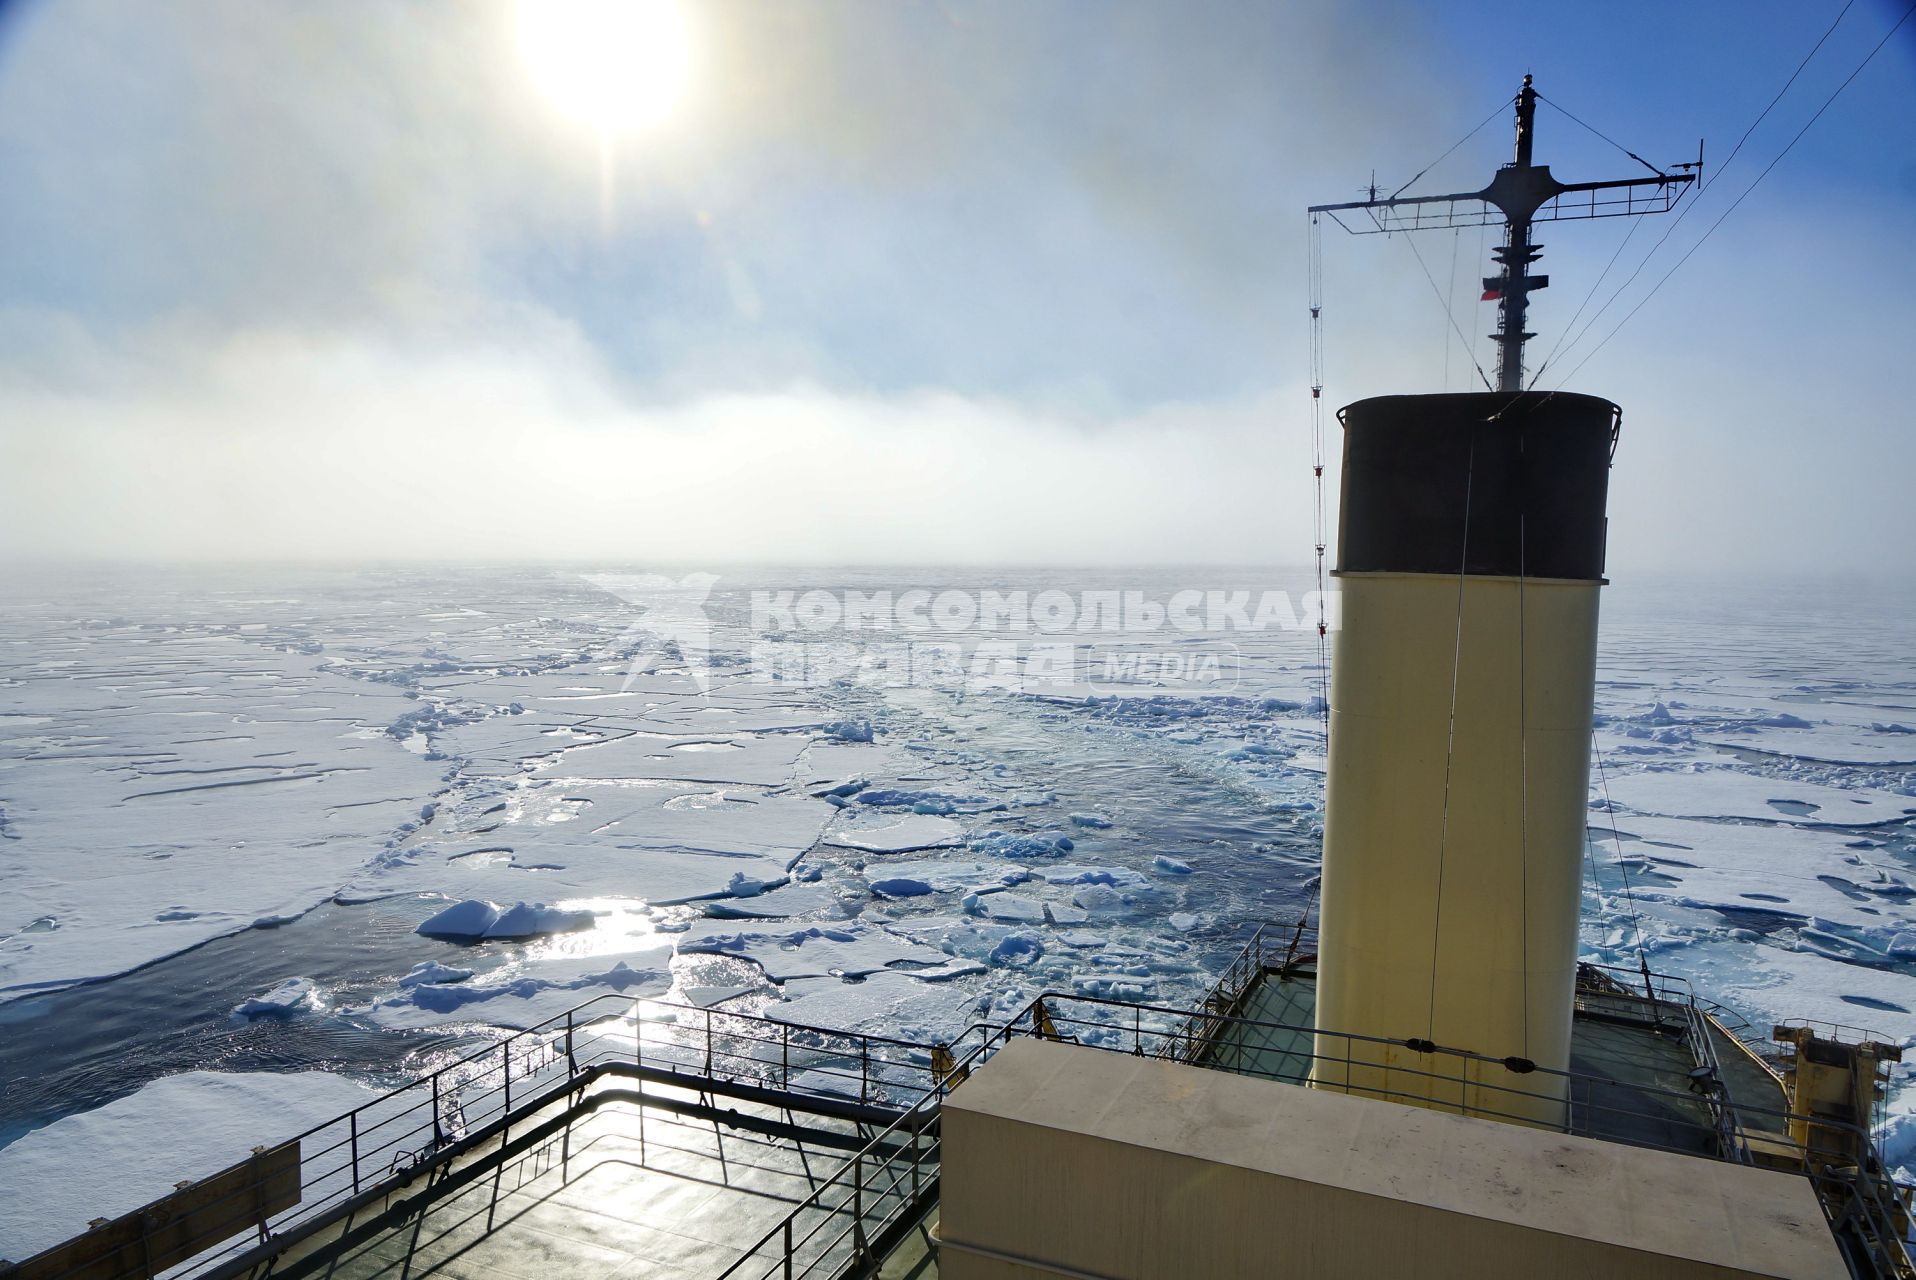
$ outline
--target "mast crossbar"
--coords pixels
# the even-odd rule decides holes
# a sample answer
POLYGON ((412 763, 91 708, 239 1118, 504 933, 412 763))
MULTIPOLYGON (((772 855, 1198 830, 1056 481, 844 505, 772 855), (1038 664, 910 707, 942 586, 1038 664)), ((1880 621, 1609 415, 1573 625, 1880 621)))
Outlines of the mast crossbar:
POLYGON ((1536 92, 1528 75, 1515 101, 1515 160, 1499 168, 1483 190, 1440 195, 1378 198, 1373 185, 1371 199, 1309 206, 1310 215, 1327 215, 1349 234, 1365 235, 1497 225, 1506 227, 1506 241, 1495 254, 1502 273, 1485 279, 1483 299, 1499 301, 1498 390, 1521 391, 1523 343, 1533 335, 1524 330, 1529 293, 1548 286, 1548 277, 1529 273, 1541 249, 1529 237, 1534 223, 1665 213, 1674 208, 1701 173, 1701 161, 1676 167, 1690 171, 1604 181, 1563 183, 1556 180, 1546 165, 1532 164, 1536 92))
MULTIPOLYGON (((1351 202, 1310 207, 1309 212, 1326 214, 1350 235, 1367 235, 1505 224, 1507 215, 1480 192, 1439 196, 1351 202), (1338 214, 1368 210, 1369 218, 1348 221, 1338 214)), ((1669 212, 1682 198, 1693 178, 1688 174, 1605 183, 1568 184, 1531 214, 1531 222, 1577 220, 1669 212), (1620 195, 1606 197, 1603 192, 1622 191, 1620 195), (1586 199, 1568 199, 1573 195, 1588 195, 1586 199)))

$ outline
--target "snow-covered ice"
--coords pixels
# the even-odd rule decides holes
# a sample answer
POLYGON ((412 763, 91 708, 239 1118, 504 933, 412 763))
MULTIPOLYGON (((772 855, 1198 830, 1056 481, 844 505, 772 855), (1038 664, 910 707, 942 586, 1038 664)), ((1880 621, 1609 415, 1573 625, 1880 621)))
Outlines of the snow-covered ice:
POLYGON ((1647 771, 1611 777, 1603 793, 1613 804, 1638 813, 1683 816, 1777 820, 1798 817, 1820 824, 1862 826, 1901 821, 1916 813, 1916 797, 1868 788, 1846 787, 1753 774, 1725 765, 1647 771))
POLYGON ((411 974, 401 979, 394 991, 365 1007, 345 1011, 391 1030, 475 1024, 512 1029, 531 1028, 595 997, 608 994, 661 997, 671 988, 670 945, 661 941, 649 950, 617 956, 551 960, 505 968, 472 979, 447 977, 436 981, 416 981, 411 974))
POLYGON ((889 823, 839 826, 828 839, 831 844, 876 853, 898 853, 953 846, 963 842, 965 831, 963 825, 948 818, 914 814, 889 823))
POLYGON ((246 1018, 266 1016, 285 1017, 313 1007, 318 997, 317 986, 311 978, 296 977, 288 979, 269 990, 243 1001, 234 1007, 232 1012, 235 1017, 246 1018))
POLYGON ((171 1192, 177 1181, 207 1177, 247 1157, 254 1146, 275 1143, 374 1099, 376 1091, 341 1076, 320 1072, 278 1073, 232 1073, 197 1071, 164 1077, 120 1101, 57 1121, 0 1149, 0 1257, 22 1259, 82 1231, 95 1217, 116 1217, 171 1192))
POLYGON ((469 899, 445 908, 420 924, 416 931, 424 936, 460 939, 519 939, 591 928, 595 918, 590 910, 570 910, 541 903, 518 902, 509 907, 478 899, 469 899))

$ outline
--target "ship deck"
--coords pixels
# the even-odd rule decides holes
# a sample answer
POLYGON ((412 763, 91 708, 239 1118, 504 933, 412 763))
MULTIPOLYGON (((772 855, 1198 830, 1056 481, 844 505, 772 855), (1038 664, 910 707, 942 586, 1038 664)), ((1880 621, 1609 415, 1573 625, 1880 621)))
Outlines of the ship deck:
MULTIPOLYGON (((187 1274, 222 1279, 259 1275, 374 1280, 435 1276, 495 1280, 551 1276, 736 1280, 936 1277, 941 1100, 1007 1042, 1030 1035, 1301 1085, 1311 1073, 1315 995, 1314 967, 1295 939, 1280 965, 1256 938, 1198 1010, 1047 991, 1008 1024, 972 1027, 947 1047, 772 1022, 754 1015, 601 998, 463 1059, 259 1157, 289 1150, 298 1192, 259 1209, 259 1239, 225 1237, 187 1274)), ((1591 971, 1578 986, 1570 1093, 1572 1133, 1628 1144, 1750 1163, 1786 1146, 1779 1078, 1688 996, 1661 995, 1591 971)), ((121 1230, 110 1226, 27 1262, 20 1280, 71 1280, 120 1245, 121 1230)), ((244 1196, 265 1195, 245 1164, 135 1215, 141 1250, 182 1206, 246 1172, 244 1196)), ((226 1232, 253 1220, 221 1211, 226 1232)))
MULTIPOLYGON (((707 1095, 675 1086, 620 1087, 596 1108, 567 1097, 523 1119, 532 1141, 515 1144, 509 1134, 444 1169, 417 1194, 316 1237, 275 1267, 275 1275, 340 1280, 398 1280, 435 1275, 466 1280, 543 1280, 551 1275, 610 1280, 707 1280, 730 1273, 759 1274, 746 1261, 750 1243, 773 1231, 874 1135, 870 1124, 802 1108, 707 1095)), ((922 1224, 900 1241, 884 1274, 902 1280, 927 1280, 937 1275, 922 1224)), ((820 1275, 836 1275, 851 1257, 850 1241, 820 1239, 820 1247, 797 1258, 820 1275)))
MULTIPOLYGON (((1620 990, 1580 991, 1572 1028, 1571 1072, 1587 1084, 1572 1095, 1571 1132, 1585 1136, 1701 1155, 1721 1154, 1716 1112, 1696 1086, 1701 1063, 1693 1037, 1701 1032, 1709 1041, 1702 1060, 1716 1065, 1714 1076, 1751 1119, 1752 1130, 1783 1132, 1773 1114, 1788 1110, 1780 1082, 1716 1024, 1688 1021, 1676 1006, 1620 990)), ((1304 1083, 1311 1070, 1316 987, 1314 970, 1306 966, 1262 968, 1231 1001, 1228 1014, 1190 1061, 1219 1069, 1294 1083, 1304 1083)))

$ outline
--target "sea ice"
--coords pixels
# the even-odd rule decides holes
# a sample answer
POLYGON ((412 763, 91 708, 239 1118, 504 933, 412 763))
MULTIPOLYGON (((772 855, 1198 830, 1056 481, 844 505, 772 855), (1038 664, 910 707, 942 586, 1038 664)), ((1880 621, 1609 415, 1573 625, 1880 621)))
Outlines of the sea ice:
POLYGON ((898 853, 952 846, 963 842, 964 828, 958 823, 946 817, 913 814, 885 826, 840 827, 828 837, 828 842, 837 846, 884 854, 898 853))
POLYGON ((1071 838, 1060 833, 1045 833, 1027 834, 992 831, 972 838, 968 844, 972 852, 982 855, 1004 858, 1037 858, 1048 857, 1072 851, 1075 846, 1071 838))
POLYGON ((1736 818, 1852 826, 1864 826, 1900 820, 1916 812, 1916 798, 1868 788, 1849 788, 1770 778, 1723 766, 1680 771, 1657 770, 1612 775, 1607 778, 1607 795, 1614 804, 1639 813, 1672 816, 1736 818))
POLYGON ((995 965, 1011 968, 1030 968, 1044 955, 1043 943, 1037 935, 1026 933, 1015 933, 1004 936, 990 952, 991 962, 995 965))
POLYGON ((1002 806, 984 797, 973 795, 956 795, 933 790, 893 788, 875 788, 861 791, 856 796, 858 803, 874 807, 908 810, 916 814, 945 815, 957 813, 975 813, 1002 806))
POLYGON ((382 730, 414 705, 398 691, 365 686, 330 669, 321 655, 271 650, 229 632, 154 636, 127 625, 19 651, 0 662, 13 724, 31 718, 4 748, 7 783, 0 874, 9 891, 0 906, 0 999, 119 973, 268 919, 294 918, 332 894, 401 826, 419 824, 419 810, 444 784, 444 767, 411 754, 382 730))
MULTIPOLYGON (((784 999, 766 1006, 764 1016, 792 1024, 869 1032, 932 1044, 951 1041, 964 1026, 963 1005, 947 987, 898 971, 885 970, 873 973, 860 983, 849 983, 833 978, 795 979, 783 985, 784 999)), ((985 966, 975 965, 972 970, 981 972, 985 966)))
POLYGON ((883 930, 853 923, 775 928, 759 923, 704 921, 680 936, 678 948, 681 954, 704 952, 739 956, 753 962, 775 983, 803 977, 861 977, 888 968, 911 966, 935 967, 950 959, 944 953, 883 930))
POLYGON ((608 741, 575 746, 539 764, 533 773, 581 781, 621 781, 643 779, 768 786, 791 783, 799 759, 810 741, 796 733, 764 733, 718 737, 699 735, 672 736, 635 732, 608 741))
MULTIPOLYGON (((391 1030, 474 1024, 510 1029, 531 1028, 600 996, 660 997, 671 988, 670 943, 660 939, 647 948, 615 956, 593 956, 510 965, 467 980, 409 983, 402 979, 398 990, 362 1008, 340 1010, 342 1014, 363 1018, 391 1030)), ((618 1006, 609 1004, 604 1012, 613 1012, 618 1006)))
POLYGON ((236 1018, 250 1018, 266 1016, 286 1017, 305 1009, 314 1007, 317 1001, 317 987, 312 979, 303 977, 288 978, 270 990, 243 1001, 233 1008, 232 1013, 236 1018))
MULTIPOLYGON (((821 801, 788 795, 704 790, 678 782, 653 785, 567 785, 561 793, 567 813, 536 809, 517 796, 485 825, 458 808, 451 820, 475 824, 470 834, 413 845, 406 857, 386 861, 354 882, 350 894, 369 899, 404 892, 432 892, 508 902, 535 892, 547 900, 618 895, 663 905, 755 893, 785 882, 799 858, 813 846, 836 810, 821 801)), ((482 796, 474 807, 487 808, 499 803, 482 796)))
POLYGON ((474 970, 445 965, 435 961, 426 961, 414 966, 408 973, 399 979, 399 984, 402 988, 424 984, 448 984, 462 982, 473 977, 474 970))
POLYGON ((519 902, 507 909, 485 900, 466 900, 448 907, 417 926, 416 932, 425 936, 468 940, 525 938, 590 928, 595 918, 591 911, 567 910, 540 903, 519 902))
POLYGON ((85 1230, 90 1218, 118 1216, 171 1192, 178 1180, 204 1178, 246 1158, 255 1145, 274 1143, 374 1099, 375 1091, 342 1077, 323 1073, 231 1073, 196 1071, 162 1077, 130 1095, 31 1132, 0 1151, 0 1257, 22 1259, 85 1230))
POLYGON ((1621 892, 1628 877, 1636 900, 1712 910, 1734 923, 1768 916, 1793 917, 1803 925, 1819 919, 1886 939, 1900 929, 1902 916, 1886 910, 1889 898, 1908 895, 1871 890, 1885 870, 1870 864, 1849 833, 1779 825, 1659 818, 1618 814, 1614 825, 1626 839, 1614 843, 1610 822, 1599 818, 1591 827, 1592 840, 1607 857, 1598 863, 1598 883, 1613 894, 1621 892))
MULTIPOLYGON (((745 995, 794 1020, 925 1039, 952 1036, 974 1017, 1010 1017, 1045 988, 1194 1004, 1255 922, 1295 919, 1308 897, 1321 825, 1322 747, 1314 634, 1244 633, 1239 690, 1200 697, 1144 687, 1118 696, 1041 697, 847 684, 813 687, 754 682, 727 665, 696 679, 669 653, 635 676, 617 642, 631 610, 570 577, 368 574, 307 598, 277 583, 212 606, 216 622, 178 621, 179 595, 142 605, 155 620, 113 620, 131 607, 24 606, 0 612, 0 881, 0 999, 133 967, 262 920, 289 921, 324 899, 546 904, 601 912, 593 927, 521 944, 480 941, 466 969, 435 961, 391 977, 440 947, 374 958, 379 995, 343 1017, 364 1032, 523 1026, 600 995, 614 1009, 671 990, 675 972, 695 1004, 745 995), (782 985, 747 981, 748 964, 782 985)), ((1903 625, 1878 630, 1886 656, 1831 659, 1826 631, 1744 633, 1665 617, 1617 627, 1608 597, 1598 739, 1617 812, 1597 813, 1595 951, 1635 961, 1621 874, 1627 868, 1650 959, 1760 1019, 1808 1014, 1899 1032, 1916 963, 1916 858, 1906 814, 1916 715, 1903 625)), ((274 960, 260 986, 303 964, 274 960)))
POLYGON ((702 904, 706 916, 720 919, 741 918, 789 918, 837 910, 842 900, 836 890, 822 884, 790 884, 755 896, 709 899, 702 904))
POLYGON ((991 919, 1010 923, 1043 923, 1046 918, 1046 902, 1014 893, 994 893, 967 898, 966 904, 991 919))
POLYGON ((935 859, 880 863, 865 873, 873 892, 889 897, 907 897, 935 893, 988 893, 1021 883, 1031 874, 1022 868, 935 859))

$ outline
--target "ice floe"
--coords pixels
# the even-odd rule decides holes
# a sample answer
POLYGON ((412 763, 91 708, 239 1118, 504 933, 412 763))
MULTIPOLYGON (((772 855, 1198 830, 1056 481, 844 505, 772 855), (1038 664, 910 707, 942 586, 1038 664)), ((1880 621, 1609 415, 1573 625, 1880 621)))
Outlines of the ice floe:
POLYGON ((763 923, 704 921, 679 937, 678 948, 681 953, 706 952, 737 956, 751 961, 776 983, 804 977, 863 977, 888 968, 939 967, 949 960, 944 953, 881 929, 850 923, 774 928, 763 923))
POLYGON ((1867 788, 1849 788, 1764 776, 1720 766, 1680 770, 1654 770, 1610 776, 1602 791, 1612 803, 1640 814, 1810 822, 1830 825, 1865 826, 1898 821, 1916 813, 1916 797, 1867 788))
POLYGON ((595 918, 591 911, 569 910, 540 903, 518 902, 507 908, 485 900, 469 899, 445 908, 417 926, 416 931, 424 936, 457 939, 519 939, 590 928, 595 918))
POLYGON ((246 1158, 256 1145, 275 1143, 375 1098, 375 1090, 327 1073, 232 1073, 195 1071, 162 1077, 130 1095, 54 1122, 0 1149, 0 1257, 23 1259, 84 1230, 93 1217, 116 1217, 171 1192, 179 1180, 204 1178, 246 1158))
POLYGON ((888 824, 842 827, 827 838, 829 843, 843 847, 877 853, 899 853, 952 846, 964 842, 964 827, 948 818, 914 814, 888 824))
POLYGON ((297 977, 288 979, 267 991, 242 1001, 231 1010, 236 1018, 250 1018, 268 1016, 285 1017, 316 1006, 318 996, 317 986, 311 978, 297 977))
POLYGON ((1020 867, 934 859, 909 861, 885 861, 867 869, 866 878, 874 893, 893 898, 913 897, 937 893, 988 893, 1020 883, 1029 877, 1029 873, 1020 867))
POLYGON ((397 989, 366 1006, 339 1011, 392 1030, 478 1024, 520 1030, 537 1025, 599 996, 659 997, 674 984, 669 969, 671 943, 660 940, 648 949, 621 955, 552 960, 509 966, 468 979, 448 978, 433 982, 400 981, 397 989))

